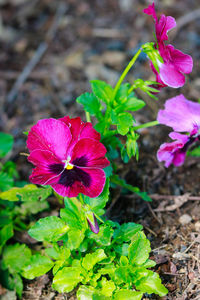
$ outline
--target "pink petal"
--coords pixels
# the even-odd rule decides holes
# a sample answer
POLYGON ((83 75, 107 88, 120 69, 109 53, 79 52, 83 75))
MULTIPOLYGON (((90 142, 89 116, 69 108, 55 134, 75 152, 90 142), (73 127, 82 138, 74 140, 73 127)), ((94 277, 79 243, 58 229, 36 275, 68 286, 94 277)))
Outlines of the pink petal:
POLYGON ((39 167, 35 167, 37 168, 33 169, 32 173, 29 178, 30 181, 35 184, 45 185, 49 185, 56 184, 59 180, 60 174, 56 175, 51 173, 46 169, 43 169, 39 167))
POLYGON ((33 150, 30 155, 29 154, 28 160, 36 166, 35 170, 34 168, 29 178, 32 183, 37 184, 41 184, 43 185, 50 184, 58 182, 60 174, 54 174, 50 171, 49 167, 50 165, 59 164, 61 163, 53 153, 49 151, 45 150, 33 150))
POLYGON ((183 144, 183 145, 187 143, 189 140, 189 136, 184 134, 182 134, 175 132, 171 132, 169 135, 170 138, 174 140, 176 140, 183 144))
POLYGON ((191 56, 186 54, 185 54, 179 50, 175 49, 172 45, 168 45, 167 47, 170 52, 171 60, 172 61, 175 68, 179 70, 179 71, 183 73, 188 74, 192 72, 193 64, 193 60, 191 56))
POLYGON ((155 6, 154 2, 142 11, 144 12, 144 13, 148 15, 152 15, 153 18, 156 22, 157 20, 156 11, 155 10, 155 6))
POLYGON ((159 123, 164 124, 171 127, 176 131, 189 132, 192 134, 199 128, 200 128, 200 104, 188 100, 181 94, 166 101, 165 105, 165 109, 159 111, 157 119, 159 123))
POLYGON ((185 83, 185 77, 182 73, 177 70, 173 64, 174 63, 166 62, 164 63, 159 65, 160 73, 160 78, 163 83, 164 81, 164 84, 174 88, 177 88, 183 86, 185 83))
POLYGON ((177 151, 174 156, 173 160, 173 164, 178 167, 179 166, 180 166, 184 163, 186 156, 186 152, 183 152, 177 151))
POLYGON ((27 144, 27 146, 30 152, 34 150, 39 149, 48 150, 52 152, 61 160, 66 159, 68 146, 71 140, 71 134, 69 128, 61 121, 51 118, 49 119, 44 119, 37 122, 37 124, 32 127, 28 135, 27 144))
POLYGON ((168 135, 173 139, 177 141, 175 141, 170 143, 165 143, 161 145, 157 153, 157 157, 159 161, 165 161, 165 167, 169 167, 169 165, 173 163, 175 166, 179 166, 182 165, 185 159, 186 155, 186 148, 185 150, 183 149, 186 144, 189 140, 189 136, 177 133, 178 132, 173 132, 168 135))
POLYGON ((72 152, 71 163, 76 165, 79 166, 78 161, 82 159, 84 156, 86 163, 82 166, 104 168, 109 165, 109 161, 105 158, 105 155, 107 151, 103 144, 95 140, 87 138, 86 138, 79 140, 75 146, 72 152))
POLYGON ((90 177, 91 179, 90 184, 87 188, 82 182, 78 181, 75 181, 73 185, 70 187, 69 185, 68 187, 62 184, 53 184, 52 186, 55 191, 62 196, 65 197, 65 196, 70 197, 75 197, 80 193, 81 193, 92 198, 99 196, 102 192, 105 184, 106 177, 104 171, 100 169, 94 168, 79 168, 82 170, 86 172, 90 177))
POLYGON ((54 153, 48 150, 33 150, 30 154, 28 158, 28 162, 29 161, 35 165, 38 165, 42 167, 47 167, 51 164, 57 164, 62 162, 54 155, 54 153))
POLYGON ((94 139, 99 141, 101 138, 100 132, 99 134, 94 128, 93 128, 91 123, 87 122, 82 129, 81 133, 80 138, 89 138, 94 139))
POLYGON ((80 117, 75 118, 71 118, 71 119, 67 116, 63 117, 65 118, 58 119, 64 122, 69 128, 71 132, 73 140, 75 141, 75 140, 77 141, 83 138, 90 138, 98 140, 101 138, 100 133, 99 133, 95 130, 90 122, 82 122, 80 117))
POLYGON ((175 27, 176 27, 176 22, 174 18, 170 16, 161 15, 159 22, 156 25, 156 34, 158 43, 164 41, 164 40, 168 40, 168 34, 167 36, 168 31, 175 27))

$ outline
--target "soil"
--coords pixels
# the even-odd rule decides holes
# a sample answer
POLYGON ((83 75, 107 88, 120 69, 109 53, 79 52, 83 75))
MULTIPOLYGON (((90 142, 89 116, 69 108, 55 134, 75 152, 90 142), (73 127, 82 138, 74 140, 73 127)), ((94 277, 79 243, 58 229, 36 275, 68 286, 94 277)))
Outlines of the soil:
MULTIPOLYGON (((2 24, 0 28, 0 131, 11 133, 15 139, 15 146, 10 158, 16 162, 21 178, 26 180, 31 172, 31 167, 20 153, 26 151, 24 131, 28 131, 32 125, 42 118, 69 116, 73 117, 78 116, 85 118, 80 106, 74 100, 82 93, 90 90, 89 79, 102 79, 113 85, 132 56, 143 43, 153 40, 153 23, 151 18, 143 14, 142 10, 148 5, 150 1, 124 0, 69 0, 63 1, 39 0, 0 0, 0 5, 2 24), (25 67, 34 54, 38 62, 31 70, 25 81, 13 89, 14 84, 24 72, 25 67)), ((200 197, 199 176, 200 158, 188 157, 184 165, 178 168, 172 167, 166 169, 156 158, 156 152, 160 144, 168 139, 168 129, 163 126, 153 128, 142 130, 139 142, 140 156, 139 161, 131 160, 121 174, 131 185, 138 186, 152 196, 153 202, 149 203, 143 201, 132 194, 116 196, 108 208, 107 215, 113 220, 120 222, 134 221, 142 224, 152 246, 151 256, 157 263, 156 269, 170 293, 162 300, 175 300, 200 299, 200 197)), ((200 4, 194 0, 163 0, 156 3, 157 11, 175 17, 177 21, 177 29, 170 32, 170 39, 175 47, 192 56, 194 61, 193 73, 188 76, 185 86, 180 89, 163 89, 159 95, 159 102, 145 96, 147 107, 135 115, 137 123, 148 122, 155 119, 158 110, 167 99, 182 93, 189 99, 196 101, 200 98, 200 75, 199 71, 200 47, 200 4)), ((33 281, 25 281, 24 299, 75 299, 73 294, 58 294, 51 287, 49 275, 45 275, 33 281)), ((130 80, 140 77, 144 79, 155 80, 145 56, 141 56, 129 76, 130 80)), ((142 299, 162 299, 152 295, 142 299)), ((144 97, 140 92, 137 97, 144 97)))

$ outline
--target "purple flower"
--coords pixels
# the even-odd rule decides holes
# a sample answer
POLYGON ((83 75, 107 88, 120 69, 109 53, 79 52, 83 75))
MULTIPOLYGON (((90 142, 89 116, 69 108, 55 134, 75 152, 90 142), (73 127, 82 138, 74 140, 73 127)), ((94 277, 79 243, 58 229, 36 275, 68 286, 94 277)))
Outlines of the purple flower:
POLYGON ((168 31, 175 27, 176 27, 176 22, 174 18, 170 16, 166 17, 163 13, 158 21, 158 19, 155 10, 154 3, 144 10, 144 14, 145 13, 152 16, 155 22, 155 26, 156 38, 157 40, 154 46, 158 51, 163 60, 162 64, 159 60, 157 62, 159 69, 159 74, 151 62, 151 67, 153 71, 156 75, 156 79, 158 83, 159 83, 163 86, 161 87, 168 86, 175 88, 182 87, 185 83, 185 78, 184 74, 188 74, 191 73, 193 66, 193 62, 192 57, 188 55, 183 53, 179 50, 175 49, 171 44, 165 45, 164 41, 168 40, 168 34, 167 36, 168 31))
POLYGON ((199 132, 200 126, 200 104, 187 100, 183 95, 179 95, 166 101, 165 105, 165 109, 159 111, 157 119, 159 123, 172 127, 177 132, 173 132, 168 135, 175 141, 171 143, 165 143, 161 145, 157 153, 157 157, 159 161, 165 161, 165 165, 167 168, 171 164, 178 166, 182 165, 185 159, 188 148, 196 141, 200 140, 200 136, 199 132), (185 132, 189 135, 177 133, 180 132, 185 132))
POLYGON ((62 196, 75 197, 80 193, 84 194, 92 198, 98 196, 103 190, 106 178, 104 171, 102 169, 109 165, 109 161, 105 157, 106 149, 102 143, 100 143, 100 134, 95 130, 93 128, 91 123, 83 123, 80 118, 69 119, 69 116, 58 120, 51 118, 38 121, 37 124, 32 127, 28 135, 27 146, 30 152, 28 160, 35 165, 29 180, 34 184, 51 185, 54 190, 62 196))
POLYGON ((185 159, 186 155, 187 147, 188 149, 187 144, 188 144, 190 139, 187 135, 183 135, 179 133, 173 132, 168 135, 175 141, 171 143, 165 143, 161 145, 157 153, 157 157, 159 161, 165 161, 165 167, 169 167, 172 164, 176 165, 174 166, 178 166, 182 165, 185 159))
POLYGON ((191 101, 186 99, 183 94, 181 94, 177 96, 167 100, 165 104, 165 109, 159 111, 157 119, 160 124, 163 124, 172 127, 174 131, 183 132, 188 132, 192 135, 196 134, 200 128, 200 104, 191 101))

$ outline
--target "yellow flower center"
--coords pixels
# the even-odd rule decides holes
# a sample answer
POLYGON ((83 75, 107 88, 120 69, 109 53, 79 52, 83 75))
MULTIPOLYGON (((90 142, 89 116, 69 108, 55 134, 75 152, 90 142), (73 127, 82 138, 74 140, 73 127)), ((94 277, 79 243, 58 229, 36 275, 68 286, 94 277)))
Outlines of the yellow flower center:
POLYGON ((71 159, 71 157, 68 157, 67 160, 63 160, 64 164, 65 162, 64 168, 68 170, 70 170, 74 168, 74 165, 69 162, 71 159))

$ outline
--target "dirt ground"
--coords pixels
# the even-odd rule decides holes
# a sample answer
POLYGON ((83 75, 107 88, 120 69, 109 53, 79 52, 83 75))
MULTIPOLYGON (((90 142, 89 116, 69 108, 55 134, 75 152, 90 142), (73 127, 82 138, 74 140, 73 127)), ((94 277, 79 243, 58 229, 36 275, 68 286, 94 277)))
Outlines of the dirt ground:
MULTIPOLYGON (((153 23, 151 18, 141 12, 151 1, 121 0, 68 0, 62 1, 40 0, 0 0, 0 130, 14 135, 15 143, 11 158, 16 162, 22 179, 27 180, 32 168, 19 153, 26 151, 23 131, 29 130, 31 126, 41 118, 69 116, 84 116, 80 106, 75 103, 76 97, 90 89, 89 79, 103 79, 114 86, 120 73, 140 46, 145 42, 153 40, 153 23)), ((162 300, 175 300, 200 299, 200 195, 199 176, 200 162, 199 158, 188 157, 184 165, 178 168, 172 167, 166 169, 156 158, 156 152, 160 144, 167 140, 168 129, 162 126, 141 130, 140 145, 140 158, 137 164, 133 158, 120 173, 129 183, 138 186, 152 196, 153 202, 147 203, 132 195, 114 196, 114 201, 108 208, 107 215, 113 220, 121 222, 133 221, 141 223, 144 227, 152 246, 151 256, 157 263, 156 269, 162 278, 163 282, 169 290, 169 294, 162 300)), ((170 40, 176 48, 192 56, 194 61, 193 73, 188 76, 185 86, 179 90, 166 88, 161 91, 157 102, 145 96, 148 106, 135 116, 138 123, 154 120, 158 111, 166 99, 182 93, 189 99, 196 101, 200 98, 200 74, 199 70, 200 50, 200 2, 193 0, 163 0, 155 1, 158 12, 175 17, 177 21, 177 29, 170 33, 170 40)), ((24 299, 76 299, 71 295, 59 295, 50 288, 50 278, 46 275, 36 280, 25 283, 24 299)), ((139 78, 154 80, 154 76, 150 70, 148 60, 142 55, 129 75, 129 79, 139 78)), ((143 299, 161 299, 154 296, 147 296, 143 299)))

